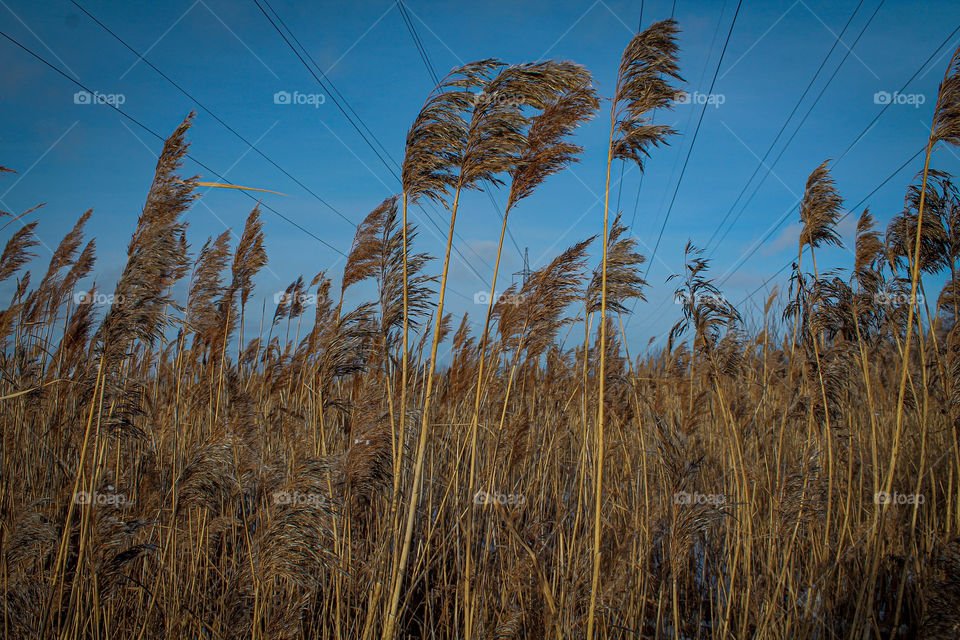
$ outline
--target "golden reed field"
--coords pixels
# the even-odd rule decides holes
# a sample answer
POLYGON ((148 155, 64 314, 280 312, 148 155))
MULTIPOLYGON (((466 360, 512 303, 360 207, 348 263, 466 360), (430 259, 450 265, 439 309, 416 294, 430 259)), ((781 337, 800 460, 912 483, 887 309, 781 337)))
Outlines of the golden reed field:
POLYGON ((461 194, 490 181, 509 193, 506 215, 580 156, 570 136, 594 115, 609 123, 608 170, 614 161, 653 162, 675 131, 652 120, 653 110, 669 108, 678 88, 677 25, 668 19, 636 35, 623 53, 612 95, 598 96, 587 68, 557 61, 510 65, 489 58, 456 68, 427 97, 407 135, 400 194, 377 205, 359 226, 342 274, 325 272, 292 282, 273 315, 262 316, 253 281, 268 262, 259 208, 233 238, 189 239, 186 221, 200 178, 182 175, 192 115, 167 138, 114 291, 78 291, 96 267, 95 241, 83 237, 89 210, 62 240, 43 274, 23 272, 38 244, 35 221, 21 227, 7 214, 0 280, 15 279, 15 294, 0 314, 2 449, 0 465, 2 636, 15 639, 546 638, 960 638, 960 282, 960 191, 930 160, 934 145, 960 145, 960 49, 944 68, 923 165, 886 230, 859 210, 854 261, 843 269, 817 270, 817 250, 841 242, 835 228, 845 208, 826 162, 812 169, 797 216, 802 227, 793 275, 756 315, 741 314, 714 284, 703 252, 688 244, 685 270, 674 278, 682 316, 665 347, 632 358, 624 348, 623 318, 643 292, 642 257, 618 215, 607 206, 595 236, 575 243, 501 297, 493 284, 480 333, 444 314, 448 268, 461 194), (443 260, 422 253, 407 208, 428 200, 445 208, 451 225, 443 260), (344 304, 344 291, 361 283, 372 299, 355 307, 344 304), (924 287, 924 275, 947 281, 941 291, 924 287), (185 305, 173 298, 174 285, 187 289, 185 305))

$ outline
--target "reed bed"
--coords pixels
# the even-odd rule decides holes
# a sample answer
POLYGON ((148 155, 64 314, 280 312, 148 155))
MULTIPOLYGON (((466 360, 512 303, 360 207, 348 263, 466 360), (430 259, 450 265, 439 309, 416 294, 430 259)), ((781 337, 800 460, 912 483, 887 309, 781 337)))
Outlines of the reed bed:
POLYGON ((229 231, 196 247, 188 243, 186 218, 198 178, 181 175, 192 116, 167 138, 115 291, 76 293, 95 267, 95 243, 84 239, 89 210, 61 241, 37 285, 23 269, 34 257, 36 221, 11 234, 0 258, 0 282, 16 277, 16 293, 1 315, 0 579, 4 638, 78 638, 955 638, 960 637, 960 278, 960 196, 949 175, 929 165, 935 144, 960 144, 960 51, 952 57, 941 86, 923 168, 885 231, 866 210, 860 214, 851 267, 818 270, 817 249, 842 242, 835 228, 844 206, 826 162, 811 173, 797 218, 803 224, 794 272, 782 295, 770 294, 761 315, 744 317, 710 279, 710 260, 688 243, 684 271, 674 276, 682 315, 664 347, 631 358, 624 346, 623 318, 643 292, 642 256, 609 201, 596 236, 575 243, 495 301, 495 280, 479 335, 444 313, 450 250, 462 192, 493 183, 508 191, 506 219, 583 152, 570 137, 583 122, 609 108, 608 169, 615 159, 645 164, 674 132, 652 121, 652 111, 669 107, 679 82, 675 23, 665 20, 636 35, 623 52, 614 95, 601 100, 585 67, 556 61, 509 65, 491 58, 454 69, 429 96, 407 136, 401 193, 378 204, 359 226, 337 292, 333 273, 295 280, 254 332, 255 278, 267 263, 263 223, 255 207, 235 242, 229 231), (450 230, 442 262, 419 251, 407 207, 429 198, 449 211, 450 230), (376 288, 376 298, 348 309, 344 292, 363 281, 376 288), (942 291, 924 290, 924 276, 947 275, 942 291), (188 284, 185 305, 170 293, 182 281, 188 284))

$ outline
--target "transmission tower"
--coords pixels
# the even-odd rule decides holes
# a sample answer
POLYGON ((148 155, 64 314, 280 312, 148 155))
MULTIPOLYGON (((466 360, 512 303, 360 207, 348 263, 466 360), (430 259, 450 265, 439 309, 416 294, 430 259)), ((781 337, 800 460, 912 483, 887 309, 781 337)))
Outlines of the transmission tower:
POLYGON ((524 253, 524 262, 522 270, 513 273, 514 276, 518 276, 518 275, 522 277, 522 285, 525 286, 529 278, 533 273, 530 268, 529 263, 529 259, 528 248, 525 248, 524 253))

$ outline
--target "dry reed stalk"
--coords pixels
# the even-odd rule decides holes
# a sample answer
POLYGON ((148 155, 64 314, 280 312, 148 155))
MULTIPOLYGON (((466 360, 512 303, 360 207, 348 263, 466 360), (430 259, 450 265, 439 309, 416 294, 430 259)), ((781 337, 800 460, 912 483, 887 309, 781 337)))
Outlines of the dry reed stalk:
MULTIPOLYGON (((570 163, 577 160, 576 155, 583 149, 564 140, 576 127, 592 116, 598 104, 595 92, 589 85, 589 75, 569 73, 572 79, 566 83, 580 81, 581 85, 545 102, 542 113, 533 118, 511 175, 511 186, 503 216, 484 324, 480 339, 474 403, 470 427, 470 459, 468 477, 467 495, 472 497, 476 484, 477 435, 486 361, 486 351, 504 239, 509 215, 516 204, 533 193, 536 187, 549 176, 560 171, 570 163)), ((472 511, 467 526, 464 593, 465 611, 465 638, 471 638, 473 613, 471 595, 472 547, 474 521, 472 511)), ((549 72, 559 71, 554 67, 546 67, 549 72)), ((561 67, 560 74, 568 71, 561 67)))
POLYGON ((593 573, 587 629, 587 640, 593 640, 600 567, 601 518, 604 450, 605 367, 606 363, 608 234, 610 175, 613 160, 617 158, 636 162, 642 171, 643 157, 649 154, 648 147, 660 145, 671 132, 669 127, 651 124, 646 114, 654 109, 668 107, 675 93, 666 78, 679 78, 677 62, 676 25, 673 19, 656 23, 633 38, 622 55, 611 105, 610 132, 607 154, 604 200, 603 248, 601 286, 600 355, 598 394, 598 414, 594 438, 596 453, 593 558, 593 573))

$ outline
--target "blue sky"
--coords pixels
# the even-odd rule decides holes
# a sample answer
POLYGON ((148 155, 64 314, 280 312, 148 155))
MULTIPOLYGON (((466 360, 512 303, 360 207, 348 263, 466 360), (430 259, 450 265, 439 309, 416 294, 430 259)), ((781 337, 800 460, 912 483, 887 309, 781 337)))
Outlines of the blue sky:
MULTIPOLYGON (((938 86, 951 53, 960 43, 960 8, 955 1, 893 2, 743 1, 717 72, 737 2, 677 0, 682 72, 694 100, 656 117, 679 130, 669 146, 655 150, 643 176, 634 166, 614 167, 610 210, 622 209, 644 254, 650 257, 673 194, 677 194, 649 273, 648 302, 639 304, 626 329, 632 354, 645 348, 651 337, 662 337, 679 315, 666 277, 681 270, 686 240, 704 247, 742 190, 831 47, 832 53, 735 211, 736 224, 707 250, 725 295, 736 304, 796 256, 797 204, 808 174, 823 160, 840 157, 889 101, 893 103, 836 165, 833 174, 848 206, 857 204, 924 146, 938 86), (836 70, 835 76, 794 136, 794 131, 836 70), (690 146, 702 108, 704 113, 692 152, 690 146), (951 36, 927 66, 921 65, 951 36)), ((192 155, 236 184, 282 191, 292 197, 265 195, 263 201, 342 252, 348 251, 356 222, 400 186, 251 0, 169 0, 147 3, 77 1, 255 146, 347 218, 335 214, 208 115, 200 111, 190 135, 192 155), (275 92, 305 95, 302 104, 275 104, 275 92)), ((21 172, 0 182, 0 208, 18 213, 43 201, 37 233, 44 242, 32 270, 42 271, 53 249, 84 209, 94 208, 87 235, 97 236, 99 286, 109 290, 122 268, 127 244, 149 186, 160 142, 105 105, 75 103, 78 87, 1 37, 4 64, 0 68, 0 163, 21 172)), ((643 27, 670 16, 674 1, 512 2, 455 3, 413 0, 404 4, 431 61, 441 75, 455 65, 489 56, 516 63, 547 58, 570 59, 588 66, 603 97, 611 94, 620 55, 642 17, 643 27)), ((433 85, 394 0, 339 3, 272 0, 273 7, 394 160, 402 159, 405 133, 433 85)), ((0 0, 0 29, 93 90, 122 99, 121 109, 165 137, 195 105, 67 0, 39 2, 0 0)), ((609 101, 598 118, 580 130, 576 141, 586 148, 581 163, 551 179, 512 213, 500 281, 509 285, 527 247, 534 270, 576 241, 601 232, 609 101)), ((462 201, 456 246, 471 266, 455 255, 446 309, 481 322, 485 307, 473 304, 473 293, 488 290, 501 219, 484 193, 471 193, 462 201)), ((257 296, 269 299, 301 274, 307 279, 326 268, 338 281, 344 258, 268 210, 264 214, 270 264, 258 281, 257 296)), ((193 248, 228 226, 239 232, 253 203, 240 192, 207 189, 188 217, 193 248)), ((902 208, 904 191, 923 162, 918 156, 865 201, 883 223, 902 208)), ((429 207, 412 215, 421 228, 421 249, 442 257, 446 217, 429 207)), ((956 174, 960 158, 956 149, 938 148, 932 166, 956 174)), ((825 266, 849 266, 853 254, 840 248, 817 255, 825 266)), ((839 227, 848 247, 861 206, 839 227)), ((218 178, 188 161, 185 171, 215 182, 218 178)), ((492 193, 502 211, 506 193, 492 193)), ((0 233, 5 243, 17 223, 0 233)), ((787 271, 771 284, 786 282, 787 271)), ((9 300, 9 282, 0 291, 9 300)))

